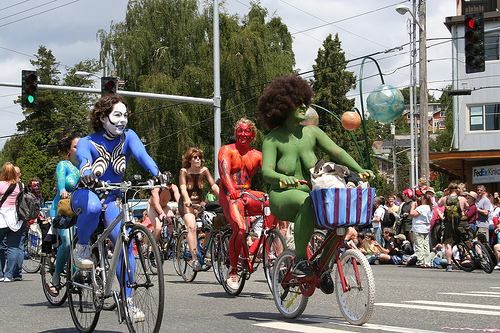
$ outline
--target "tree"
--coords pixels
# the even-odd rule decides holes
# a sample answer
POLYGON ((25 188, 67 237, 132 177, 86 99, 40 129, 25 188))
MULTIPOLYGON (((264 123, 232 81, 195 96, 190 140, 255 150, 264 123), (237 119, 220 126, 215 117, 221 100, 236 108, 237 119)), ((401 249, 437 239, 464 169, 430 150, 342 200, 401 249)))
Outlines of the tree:
MULTIPOLYGON (((213 96, 213 41, 212 10, 209 4, 200 9, 196 0, 185 0, 149 1, 141 0, 129 3, 125 20, 111 25, 109 33, 101 29, 98 34, 101 42, 101 63, 106 65, 109 70, 116 69, 119 76, 127 82, 126 89, 198 97, 213 96)), ((220 16, 220 48, 222 128, 222 135, 232 134, 235 121, 243 116, 256 121, 256 102, 266 83, 279 75, 290 74, 295 63, 290 33, 279 17, 267 18, 269 12, 257 3, 252 3, 249 12, 242 19, 228 14, 222 10, 220 16)), ((190 146, 197 146, 204 151, 207 166, 211 169, 213 164, 208 163, 216 153, 213 146, 213 109, 208 106, 143 99, 129 100, 133 113, 128 125, 143 139, 149 152, 161 170, 171 170, 176 177, 181 166, 181 157, 190 146)), ((132 162, 126 173, 144 173, 136 162, 132 162)), ((266 187, 258 175, 252 184, 257 188, 266 187)), ((255 148, 260 149, 263 135, 259 133, 255 148)))
MULTIPOLYGON (((23 111, 25 118, 17 124, 18 134, 7 141, 0 154, 0 163, 11 162, 15 165, 19 166, 22 172, 22 181, 27 183, 30 178, 37 177, 42 181, 41 193, 45 200, 51 200, 55 194, 54 188, 56 184, 55 169, 60 158, 57 151, 56 144, 59 138, 66 134, 77 132, 83 135, 89 133, 90 129, 89 123, 86 118, 95 96, 74 92, 47 90, 41 90, 39 94, 37 110, 27 109, 23 111)), ((57 85, 61 82, 59 64, 52 52, 44 46, 40 46, 35 60, 31 60, 32 65, 36 68, 41 84, 57 85)), ((75 71, 79 70, 94 72, 100 68, 96 60, 83 60, 72 68, 66 68, 67 72, 62 79, 62 85, 89 87, 93 81, 88 79, 79 79, 74 76, 75 71)), ((20 98, 15 102, 20 103, 20 98)))

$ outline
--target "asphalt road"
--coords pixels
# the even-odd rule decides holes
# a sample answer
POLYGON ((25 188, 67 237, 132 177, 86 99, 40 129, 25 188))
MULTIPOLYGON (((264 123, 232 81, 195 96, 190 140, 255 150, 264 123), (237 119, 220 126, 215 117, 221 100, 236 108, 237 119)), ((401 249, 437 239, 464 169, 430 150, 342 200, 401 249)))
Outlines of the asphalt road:
MULTIPOLYGON (((500 332, 500 270, 487 274, 478 270, 468 273, 460 271, 446 272, 441 269, 427 269, 400 267, 391 265, 372 266, 376 285, 375 309, 368 323, 360 327, 348 325, 342 317, 334 295, 325 295, 318 291, 312 296, 302 316, 294 320, 286 320, 278 313, 264 279, 263 271, 260 267, 250 279, 239 297, 229 297, 216 281, 212 271, 200 272, 193 283, 185 283, 175 272, 171 262, 167 262, 165 270, 166 289, 165 310, 161 332, 347 332, 458 332, 467 329, 479 332, 500 332)), ((42 292, 39 274, 24 274, 22 282, 0 283, 0 332, 76 332, 66 303, 60 307, 49 306, 42 292)), ((114 312, 102 312, 95 332, 128 332, 125 324, 119 325, 114 312)))

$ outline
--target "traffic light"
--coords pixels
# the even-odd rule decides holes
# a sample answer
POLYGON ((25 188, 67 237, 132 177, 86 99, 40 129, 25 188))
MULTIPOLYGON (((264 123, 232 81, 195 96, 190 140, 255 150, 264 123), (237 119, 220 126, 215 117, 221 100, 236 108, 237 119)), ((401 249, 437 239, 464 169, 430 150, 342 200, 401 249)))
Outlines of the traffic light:
POLYGON ((465 51, 466 73, 470 73, 485 72, 485 57, 484 34, 484 18, 483 13, 472 14, 466 15, 465 22, 465 51))
POLYGON ((22 70, 22 96, 21 103, 22 107, 36 109, 38 100, 38 77, 36 71, 26 70, 22 70))
POLYGON ((109 93, 116 93, 117 89, 117 78, 115 77, 102 77, 101 80, 101 96, 103 97, 109 93))

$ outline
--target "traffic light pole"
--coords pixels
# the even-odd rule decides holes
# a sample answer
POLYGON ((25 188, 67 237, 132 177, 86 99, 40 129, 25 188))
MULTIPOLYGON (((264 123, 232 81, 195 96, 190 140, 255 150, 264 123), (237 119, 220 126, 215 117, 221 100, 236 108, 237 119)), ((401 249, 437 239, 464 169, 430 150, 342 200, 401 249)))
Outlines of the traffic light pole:
MULTIPOLYGON (((118 90, 117 93, 123 96, 132 97, 145 98, 183 102, 199 104, 210 105, 215 104, 213 99, 191 97, 183 96, 162 94, 128 91, 118 90)), ((38 90, 44 90, 67 91, 84 93, 101 94, 101 89, 79 87, 63 86, 50 85, 38 84, 38 90)), ((0 86, 15 87, 21 88, 23 86, 21 84, 13 83, 8 83, 0 82, 0 86)))

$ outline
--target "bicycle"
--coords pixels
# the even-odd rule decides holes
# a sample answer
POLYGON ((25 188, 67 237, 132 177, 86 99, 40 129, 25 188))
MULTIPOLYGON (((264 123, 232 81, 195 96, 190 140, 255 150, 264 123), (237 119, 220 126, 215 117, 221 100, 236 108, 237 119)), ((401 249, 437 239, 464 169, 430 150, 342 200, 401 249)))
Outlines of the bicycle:
MULTIPOLYGON (((140 176, 133 176, 131 181, 125 181, 121 183, 111 183, 99 182, 93 190, 102 191, 120 190, 122 201, 122 211, 105 230, 101 225, 93 234, 89 242, 93 264, 92 269, 80 269, 75 266, 72 250, 68 258, 67 273, 68 302, 72 319, 79 332, 92 332, 96 327, 101 311, 116 307, 119 323, 126 322, 129 332, 158 332, 162 323, 164 303, 164 288, 163 267, 158 248, 153 236, 146 226, 133 223, 130 207, 126 199, 128 190, 138 191, 158 187, 152 180, 139 184, 140 176), (119 222, 121 227, 113 252, 112 259, 108 261, 105 243, 108 236, 119 222), (144 312, 144 321, 134 321, 134 315, 127 303, 126 288, 131 288, 134 304, 144 312), (151 244, 152 252, 157 260, 157 274, 151 274, 148 263, 149 251, 143 247, 144 243, 151 244), (111 289, 120 255, 122 256, 121 265, 121 278, 119 282, 119 291, 111 289), (105 300, 111 298, 115 301, 113 306, 106 306, 105 300), (129 250, 134 252, 135 263, 129 261, 129 250)), ((77 244, 78 236, 74 234, 71 241, 71 249, 77 244)))
MULTIPOLYGON (((268 193, 261 198, 257 198, 250 192, 241 191, 240 198, 247 195, 253 199, 261 202, 261 212, 257 213, 258 214, 245 212, 245 216, 260 215, 262 214, 264 219, 263 229, 259 238, 257 249, 251 258, 249 254, 249 248, 245 240, 242 243, 238 263, 238 287, 235 289, 231 288, 227 283, 231 269, 229 255, 229 241, 233 232, 232 228, 224 228, 217 234, 216 243, 218 244, 216 265, 214 269, 218 270, 219 280, 227 294, 231 296, 236 296, 240 294, 243 289, 245 282, 257 268, 260 263, 263 262, 263 268, 268 287, 272 290, 272 270, 278 255, 287 249, 286 243, 284 237, 276 227, 277 219, 272 225, 269 219, 270 211, 269 207, 264 207, 264 202, 268 200, 268 193), (259 251, 262 251, 262 259, 259 258, 259 251)), ((247 237, 249 227, 247 230, 247 237)))
MULTIPOLYGON (((326 238, 321 244, 317 244, 316 248, 309 259, 310 267, 314 274, 314 278, 297 278, 292 273, 295 257, 295 252, 290 250, 284 251, 278 258, 274 267, 272 292, 275 303, 280 313, 287 318, 295 318, 301 315, 305 309, 309 299, 322 281, 322 274, 330 274, 335 264, 336 266, 334 284, 334 288, 341 312, 346 320, 353 325, 362 325, 368 321, 373 311, 374 306, 375 286, 372 270, 366 258, 360 251, 351 249, 344 243, 343 238, 346 234, 346 226, 328 230, 326 238), (328 251, 325 257, 321 259, 322 251, 328 251)), ((310 184, 304 180, 298 182, 306 184, 311 188, 310 184)), ((317 219, 316 224, 321 226, 317 219)))
POLYGON ((22 268, 26 273, 36 273, 40 270, 41 262, 41 255, 42 233, 39 223, 43 223, 47 221, 46 216, 48 216, 48 208, 41 208, 41 218, 26 227, 26 233, 24 239, 24 244, 22 268))
POLYGON ((476 268, 480 267, 487 273, 492 273, 495 266, 488 250, 484 244, 477 240, 473 240, 469 232, 470 226, 466 230, 467 232, 461 235, 460 241, 453 245, 457 247, 457 251, 453 253, 452 260, 457 267, 464 271, 469 272, 473 271, 476 268))
MULTIPOLYGON (((212 232, 212 222, 217 210, 221 210, 220 205, 216 202, 209 202, 206 207, 198 204, 191 204, 201 215, 202 217, 201 221, 196 221, 200 224, 197 231, 197 258, 202 266, 203 267, 201 271, 208 271, 213 265, 213 260, 217 253, 214 235, 212 232), (203 246, 207 233, 211 233, 206 246, 203 246), (208 256, 209 252, 211 255, 209 260, 208 256)), ((179 236, 177 242, 177 261, 181 277, 187 282, 192 282, 195 278, 198 272, 193 269, 193 258, 187 240, 188 230, 183 230, 179 236)))

